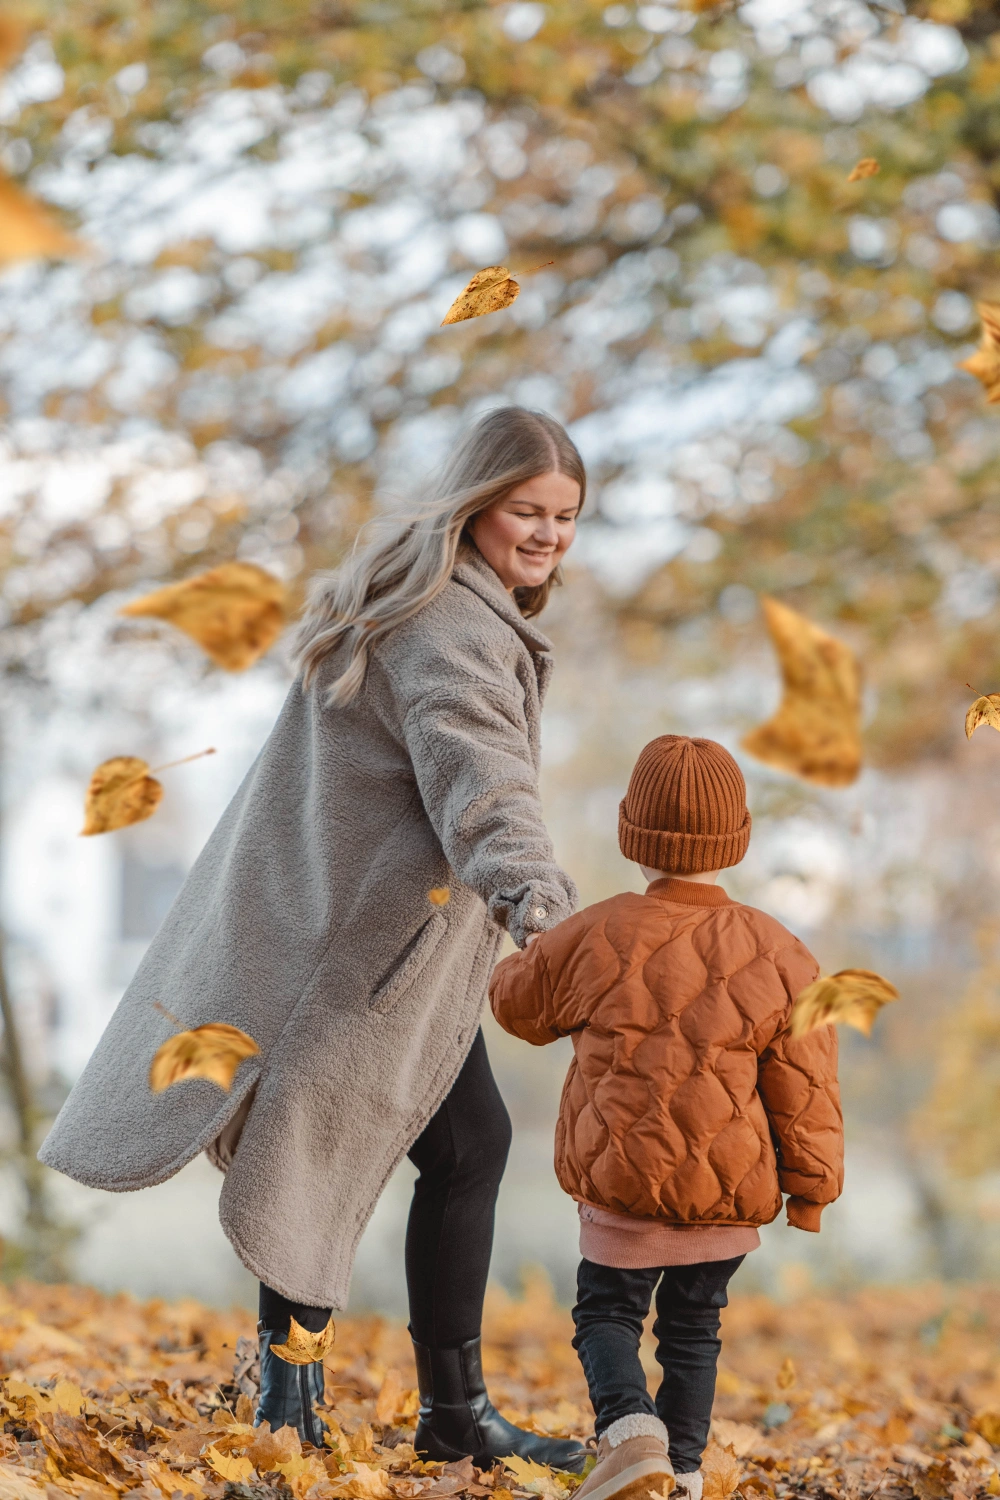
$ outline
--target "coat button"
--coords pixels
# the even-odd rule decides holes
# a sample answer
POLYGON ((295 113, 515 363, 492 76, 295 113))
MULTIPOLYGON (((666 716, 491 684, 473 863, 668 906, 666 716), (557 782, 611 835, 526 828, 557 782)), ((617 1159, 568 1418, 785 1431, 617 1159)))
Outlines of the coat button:
POLYGON ((538 919, 543 919, 548 915, 547 908, 541 906, 534 908, 533 915, 538 919))

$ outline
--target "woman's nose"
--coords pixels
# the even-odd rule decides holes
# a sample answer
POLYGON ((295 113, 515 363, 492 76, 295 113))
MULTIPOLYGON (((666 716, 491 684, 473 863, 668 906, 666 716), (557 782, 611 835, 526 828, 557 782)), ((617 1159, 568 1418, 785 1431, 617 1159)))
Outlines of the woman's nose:
POLYGON ((556 545, 558 541, 558 531, 554 517, 539 517, 535 529, 534 536, 536 541, 549 545, 556 545))

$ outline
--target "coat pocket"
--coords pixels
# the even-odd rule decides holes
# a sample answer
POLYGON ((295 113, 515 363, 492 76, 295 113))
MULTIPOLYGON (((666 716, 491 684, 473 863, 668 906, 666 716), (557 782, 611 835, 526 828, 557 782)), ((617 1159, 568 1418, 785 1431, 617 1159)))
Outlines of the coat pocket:
POLYGON ((398 1001, 416 982, 441 942, 449 925, 446 917, 440 913, 433 913, 406 946, 394 966, 378 984, 371 996, 370 1009, 383 1013, 391 1009, 398 1001))

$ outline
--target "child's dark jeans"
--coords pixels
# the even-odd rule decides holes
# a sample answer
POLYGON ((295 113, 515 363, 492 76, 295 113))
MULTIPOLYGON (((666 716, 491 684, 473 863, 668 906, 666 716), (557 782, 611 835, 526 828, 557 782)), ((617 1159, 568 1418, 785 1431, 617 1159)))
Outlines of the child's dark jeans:
POLYGON ((573 1312, 576 1333, 573 1344, 581 1359, 595 1413, 595 1427, 598 1438, 617 1418, 636 1413, 656 1414, 668 1428, 671 1459, 677 1474, 698 1470, 708 1436, 715 1390, 717 1360, 721 1346, 718 1336, 721 1309, 727 1306, 727 1285, 745 1257, 731 1259, 672 1267, 629 1270, 607 1267, 582 1259, 578 1275, 578 1300, 573 1312), (654 1402, 650 1396, 638 1352, 644 1322, 655 1287, 656 1317, 653 1331, 657 1341, 656 1356, 664 1374, 654 1402))

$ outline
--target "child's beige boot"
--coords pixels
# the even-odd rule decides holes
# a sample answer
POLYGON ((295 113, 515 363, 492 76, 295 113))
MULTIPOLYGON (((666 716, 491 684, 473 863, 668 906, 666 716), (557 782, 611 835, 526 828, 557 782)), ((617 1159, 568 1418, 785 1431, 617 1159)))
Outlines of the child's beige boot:
POLYGON ((676 1492, 675 1500, 702 1500, 703 1492, 703 1475, 701 1469, 687 1473, 675 1473, 676 1492))
POLYGON ((643 1412, 623 1417, 611 1424, 598 1442, 597 1463, 582 1485, 574 1493, 574 1500, 662 1500, 674 1489, 674 1475, 669 1456, 667 1427, 656 1417, 643 1412))

